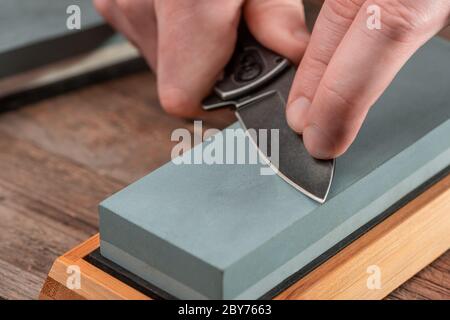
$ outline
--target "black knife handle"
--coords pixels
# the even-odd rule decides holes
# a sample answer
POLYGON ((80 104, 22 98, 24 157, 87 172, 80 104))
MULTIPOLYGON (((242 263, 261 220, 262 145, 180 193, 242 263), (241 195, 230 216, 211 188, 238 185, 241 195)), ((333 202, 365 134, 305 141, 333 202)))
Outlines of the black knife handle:
POLYGON ((206 99, 203 107, 207 110, 227 105, 226 101, 229 101, 243 97, 274 80, 274 78, 285 70, 292 64, 285 58, 264 47, 252 36, 245 23, 241 23, 239 29, 238 38, 235 51, 230 61, 225 68, 223 78, 216 83, 214 90, 214 97, 209 97, 206 99), (213 105, 212 101, 216 102, 213 105))

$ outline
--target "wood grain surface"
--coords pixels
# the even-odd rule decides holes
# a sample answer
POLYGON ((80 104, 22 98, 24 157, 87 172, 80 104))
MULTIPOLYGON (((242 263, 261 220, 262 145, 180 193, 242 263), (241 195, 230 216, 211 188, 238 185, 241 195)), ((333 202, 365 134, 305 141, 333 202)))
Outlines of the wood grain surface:
MULTIPOLYGON (((157 100, 154 77, 148 72, 138 74, 96 85, 40 102, 18 110, 0 114, 0 297, 8 299, 36 299, 51 266, 56 258, 98 231, 97 204, 103 199, 170 160, 170 154, 173 143, 169 140, 172 130, 183 127, 193 131, 193 126, 190 121, 172 118, 162 111, 157 100)), ((448 252, 391 294, 388 299, 450 299, 450 252, 448 252)), ((216 114, 210 117, 215 119, 206 122, 207 126, 221 129, 233 121, 229 114, 216 114)))

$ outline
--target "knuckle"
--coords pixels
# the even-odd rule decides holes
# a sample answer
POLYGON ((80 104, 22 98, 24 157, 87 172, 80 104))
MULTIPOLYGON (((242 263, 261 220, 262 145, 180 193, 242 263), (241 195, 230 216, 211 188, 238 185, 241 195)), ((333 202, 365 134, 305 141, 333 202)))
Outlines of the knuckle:
POLYGON ((333 22, 339 23, 339 20, 353 20, 354 16, 354 12, 361 6, 360 2, 363 2, 360 0, 326 0, 324 3, 324 7, 323 11, 324 17, 333 22))
POLYGON ((192 25, 204 27, 206 25, 213 30, 222 30, 225 32, 229 32, 231 27, 236 27, 239 21, 240 15, 240 7, 243 0, 231 0, 226 2, 219 0, 186 0, 182 1, 176 0, 157 0, 154 4, 157 15, 166 20, 175 21, 184 25, 192 25))
POLYGON ((326 45, 313 47, 312 45, 310 49, 310 53, 308 56, 308 60, 304 63, 308 64, 309 69, 312 70, 317 70, 321 73, 325 70, 329 63, 334 52, 327 50, 328 44, 325 42, 327 41, 325 38, 324 43, 326 45))
POLYGON ((329 110, 334 114, 339 116, 336 117, 345 122, 346 122, 353 117, 353 111, 356 110, 355 103, 351 97, 348 97, 343 94, 337 89, 335 89, 333 85, 327 84, 325 80, 322 84, 323 95, 327 101, 334 101, 333 106, 334 110, 329 110))
POLYGON ((417 10, 412 6, 400 0, 371 0, 366 3, 366 7, 375 6, 379 8, 381 19, 381 27, 378 31, 384 36, 398 42, 411 42, 417 39, 417 35, 420 34, 424 26, 429 22, 427 15, 418 14, 417 10))

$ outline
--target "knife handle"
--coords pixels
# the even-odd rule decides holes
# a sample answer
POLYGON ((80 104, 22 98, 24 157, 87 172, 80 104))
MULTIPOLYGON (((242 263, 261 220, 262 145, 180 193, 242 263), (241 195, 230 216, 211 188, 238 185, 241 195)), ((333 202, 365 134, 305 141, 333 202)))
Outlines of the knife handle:
POLYGON ((216 83, 213 94, 204 101, 203 108, 206 110, 229 105, 228 101, 232 101, 250 94, 256 90, 271 82, 292 64, 285 58, 264 47, 252 36, 245 23, 243 21, 239 27, 238 38, 235 51, 230 61, 225 68, 223 78, 216 83))

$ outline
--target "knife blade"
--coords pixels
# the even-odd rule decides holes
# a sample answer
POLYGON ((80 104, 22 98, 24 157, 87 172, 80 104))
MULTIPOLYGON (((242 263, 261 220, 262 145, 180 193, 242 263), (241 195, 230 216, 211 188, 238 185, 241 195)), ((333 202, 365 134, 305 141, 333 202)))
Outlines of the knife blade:
POLYGON ((231 107, 235 108, 236 117, 247 133, 265 130, 269 132, 273 129, 278 130, 279 140, 278 146, 272 146, 272 139, 264 141, 267 145, 261 145, 257 135, 248 133, 249 138, 257 147, 262 157, 275 171, 278 175, 296 189, 319 203, 324 203, 331 187, 335 165, 335 160, 321 160, 313 158, 308 152, 303 143, 302 138, 289 127, 286 120, 285 109, 290 88, 294 79, 296 68, 286 59, 259 44, 250 33, 244 24, 240 25, 236 49, 229 63, 225 68, 223 78, 215 84, 213 93, 203 101, 203 109, 208 110, 224 107, 231 107), (277 163, 271 160, 269 154, 277 147, 279 154, 277 163))

